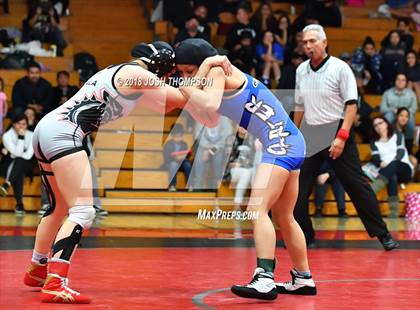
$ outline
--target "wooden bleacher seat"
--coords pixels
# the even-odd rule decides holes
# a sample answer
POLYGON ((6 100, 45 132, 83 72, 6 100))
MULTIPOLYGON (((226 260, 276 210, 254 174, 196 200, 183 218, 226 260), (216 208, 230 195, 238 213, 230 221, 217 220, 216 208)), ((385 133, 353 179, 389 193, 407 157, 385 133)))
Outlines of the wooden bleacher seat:
POLYGON ((119 168, 126 169, 160 169, 160 168, 164 161, 162 151, 136 151, 114 150, 97 150, 94 164, 97 169, 102 169, 106 168, 119 169, 119 168))
MULTIPOLYGON (((124 149, 133 150, 162 150, 164 142, 168 139, 168 133, 158 133, 138 132, 134 133, 126 132, 99 132, 96 136, 94 143, 95 149, 120 150, 126 150, 124 149)), ((185 134, 184 139, 190 148, 192 146, 193 140, 192 134, 185 134)))
POLYGON ((121 118, 111 122, 101 127, 101 130, 125 130, 146 131, 169 132, 172 125, 176 122, 182 125, 185 130, 186 122, 185 118, 179 118, 175 116, 166 116, 162 115, 156 116, 135 115, 121 118))

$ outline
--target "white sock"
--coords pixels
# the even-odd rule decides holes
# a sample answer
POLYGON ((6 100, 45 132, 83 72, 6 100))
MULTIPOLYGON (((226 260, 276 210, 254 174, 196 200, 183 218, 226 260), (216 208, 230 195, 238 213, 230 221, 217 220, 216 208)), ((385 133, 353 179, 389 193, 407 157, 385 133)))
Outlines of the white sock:
POLYGON ((32 256, 32 262, 39 264, 44 264, 48 262, 48 252, 47 254, 43 254, 39 253, 38 252, 34 250, 32 256))

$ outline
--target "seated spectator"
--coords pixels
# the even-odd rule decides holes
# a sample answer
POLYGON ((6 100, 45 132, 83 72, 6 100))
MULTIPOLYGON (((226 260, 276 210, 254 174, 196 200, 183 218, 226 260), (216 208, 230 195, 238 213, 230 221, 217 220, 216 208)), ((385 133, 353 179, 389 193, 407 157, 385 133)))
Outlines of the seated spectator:
POLYGON ((381 91, 382 80, 381 65, 381 55, 378 53, 376 51, 374 42, 371 37, 366 37, 361 48, 356 49, 354 53, 352 58, 351 65, 354 71, 359 85, 362 84, 366 89, 369 92, 377 94, 381 91))
MULTIPOLYGON (((399 32, 400 37, 401 45, 404 46, 405 50, 411 50, 414 42, 414 38, 410 31, 410 21, 406 19, 399 19, 397 22, 397 28, 395 31, 399 32)), ((381 46, 389 46, 390 44, 390 36, 391 32, 381 41, 381 46)))
POLYGON ((408 88, 413 90, 415 92, 417 97, 417 101, 420 102, 420 65, 418 62, 417 57, 417 53, 413 50, 409 50, 406 56, 406 60, 405 67, 402 71, 406 74, 408 81, 408 88))
POLYGON ((23 41, 26 42, 34 40, 53 44, 57 46, 57 56, 63 56, 63 51, 66 45, 61 31, 59 27, 60 19, 57 12, 50 1, 45 0, 41 0, 34 6, 32 6, 26 18, 23 22, 23 41))
POLYGON ((405 45, 401 42, 399 32, 396 30, 392 30, 389 35, 390 39, 388 44, 384 46, 381 51, 382 60, 381 65, 381 72, 383 77, 382 88, 382 92, 390 88, 393 84, 395 80, 396 75, 403 67, 405 60, 405 45))
POLYGON ((322 0, 323 5, 318 10, 318 19, 320 24, 324 27, 341 27, 342 25, 342 16, 339 8, 335 0, 324 0, 323 2, 322 0))
POLYGON ((252 17, 251 22, 252 27, 256 30, 257 34, 257 41, 261 41, 263 34, 267 31, 274 32, 278 23, 274 17, 272 9, 270 3, 266 1, 262 1, 252 17))
POLYGON ((17 215, 24 215, 23 194, 23 184, 25 175, 32 177, 32 170, 33 166, 32 161, 33 154, 32 139, 33 133, 27 129, 27 117, 23 114, 19 114, 14 117, 12 121, 12 126, 3 136, 3 144, 2 155, 4 155, 4 159, 2 159, 2 175, 5 176, 5 181, 0 187, 0 194, 6 196, 10 187, 12 185, 16 201, 16 206, 15 211, 17 215))
POLYGON ((343 187, 335 174, 334 170, 330 167, 327 161, 324 161, 321 165, 317 178, 315 186, 315 202, 316 210, 314 216, 317 217, 321 217, 327 188, 327 184, 330 184, 334 194, 336 200, 338 212, 338 216, 342 218, 348 217, 345 208, 345 191, 343 187))
POLYGON ((380 116, 373 119, 371 150, 372 152, 372 163, 379 168, 379 177, 372 182, 371 186, 375 193, 379 192, 386 184, 388 191, 388 201, 390 209, 390 217, 398 217, 399 211, 398 182, 403 183, 409 182, 412 178, 414 171, 414 167, 409 159, 408 153, 404 145, 404 139, 402 134, 394 132, 392 126, 385 117, 380 116))
POLYGON ((187 0, 179 0, 175 1, 171 0, 163 0, 163 14, 164 20, 170 21, 173 25, 179 29, 185 28, 185 23, 188 17, 192 15, 191 1, 187 0))
POLYGON ((199 27, 198 29, 201 34, 202 32, 205 37, 209 38, 208 41, 212 40, 211 39, 211 30, 209 25, 208 10, 207 6, 203 4, 199 4, 195 6, 194 11, 194 15, 197 19, 199 23, 199 27))
POLYGON ((226 155, 230 159, 224 177, 224 181, 230 181, 231 185, 235 190, 234 206, 236 211, 240 211, 246 191, 250 188, 254 167, 254 160, 255 152, 254 143, 255 139, 247 133, 246 129, 239 127, 237 133, 227 137, 225 149, 226 155))
POLYGON ((213 128, 204 127, 201 123, 196 122, 195 140, 200 142, 195 154, 191 183, 188 186, 198 190, 203 189, 218 189, 224 173, 227 162, 227 157, 224 150, 226 138, 232 134, 232 125, 230 120, 225 117, 221 117, 217 126, 213 128))
POLYGON ((301 56, 304 60, 308 59, 308 58, 305 53, 303 41, 303 34, 302 32, 298 32, 294 34, 294 35, 290 40, 284 50, 284 64, 290 64, 291 62, 292 54, 297 54, 301 56))
POLYGON ((380 106, 380 110, 389 123, 393 123, 395 121, 396 115, 398 108, 405 107, 410 111, 410 119, 407 125, 406 134, 406 139, 413 139, 414 135, 415 125, 415 117, 417 109, 417 102, 415 94, 412 90, 407 88, 407 78, 403 73, 399 73, 396 78, 395 82, 395 86, 388 90, 383 94, 380 106))
POLYGON ((4 81, 0 76, 0 121, 1 119, 0 128, 0 135, 4 134, 3 133, 3 119, 6 117, 7 113, 8 106, 7 101, 7 96, 5 92, 4 91, 4 81))
POLYGON ((285 47, 288 43, 290 38, 291 32, 290 21, 287 15, 281 15, 277 21, 275 29, 274 28, 275 39, 281 46, 285 47))
POLYGON ((407 137, 406 133, 407 131, 407 126, 410 119, 410 113, 408 109, 404 107, 398 109, 396 114, 396 118, 394 128, 396 133, 399 133, 403 135, 404 139, 404 144, 408 152, 410 161, 413 165, 415 168, 417 165, 417 161, 416 157, 413 156, 413 138, 407 137))
POLYGON ((370 143, 371 127, 372 127, 371 122, 371 118, 370 118, 372 111, 373 113, 373 108, 365 101, 363 92, 363 88, 358 86, 358 97, 357 102, 358 110, 353 125, 354 130, 359 134, 362 138, 363 143, 370 143))
POLYGON ((277 88, 284 90, 280 93, 281 97, 281 101, 285 110, 289 113, 294 110, 294 93, 297 67, 305 60, 301 55, 297 53, 293 53, 291 63, 283 67, 280 79, 277 88))
POLYGON ((2 1, 3 13, 4 15, 8 15, 9 13, 9 5, 8 0, 4 0, 2 1))
MULTIPOLYGON (((206 21, 210 23, 216 22, 216 24, 219 20, 219 19, 218 15, 220 11, 220 2, 222 1, 218 1, 217 5, 214 4, 214 0, 193 0, 194 6, 192 6, 196 9, 201 6, 203 6, 206 10, 206 21)), ((196 12, 193 13, 198 17, 203 14, 201 14, 196 12)))
POLYGON ((171 129, 171 134, 172 138, 166 143, 163 150, 164 162, 163 167, 168 170, 169 182, 169 191, 176 191, 176 176, 178 170, 183 171, 187 180, 188 180, 191 170, 191 163, 187 157, 190 153, 187 143, 183 140, 184 132, 184 127, 180 124, 175 124, 171 129))
POLYGON ((256 44, 256 37, 257 33, 250 23, 250 11, 248 6, 239 6, 236 12, 236 18, 237 22, 233 25, 228 34, 226 40, 224 48, 228 51, 230 55, 236 51, 241 48, 240 42, 241 40, 241 36, 242 32, 246 31, 250 33, 252 37, 252 44, 256 44))
POLYGON ((252 43, 253 38, 251 33, 247 31, 243 31, 241 34, 239 43, 240 47, 233 50, 229 57, 231 62, 242 71, 249 74, 255 76, 257 63, 255 49, 252 43))
POLYGON ((38 123, 37 114, 34 108, 28 106, 24 112, 25 117, 26 116, 28 122, 27 124, 27 128, 28 130, 33 132, 34 131, 37 124, 38 123))
POLYGON ((204 33, 205 29, 201 26, 198 20, 195 16, 190 16, 187 20, 184 28, 180 28, 174 39, 174 44, 178 43, 186 39, 193 38, 201 38, 207 41, 210 41, 209 33, 207 34, 204 33))
POLYGON ((70 76, 69 72, 65 71, 59 71, 57 74, 57 86, 53 87, 52 90, 52 109, 56 108, 64 103, 77 93, 79 87, 75 86, 69 85, 70 76))
POLYGON ((50 83, 45 79, 40 76, 41 70, 38 63, 33 62, 28 67, 26 76, 16 81, 13 87, 12 94, 13 112, 19 114, 24 112, 27 107, 32 107, 40 115, 44 115, 50 111, 51 107, 51 102, 52 88, 50 83))
POLYGON ((277 84, 278 86, 281 75, 281 71, 280 67, 283 63, 284 58, 283 55, 283 48, 279 43, 275 42, 273 33, 270 31, 266 31, 263 35, 262 43, 259 43, 256 48, 257 58, 260 64, 262 71, 262 81, 266 86, 271 87, 270 76, 272 71, 277 84))

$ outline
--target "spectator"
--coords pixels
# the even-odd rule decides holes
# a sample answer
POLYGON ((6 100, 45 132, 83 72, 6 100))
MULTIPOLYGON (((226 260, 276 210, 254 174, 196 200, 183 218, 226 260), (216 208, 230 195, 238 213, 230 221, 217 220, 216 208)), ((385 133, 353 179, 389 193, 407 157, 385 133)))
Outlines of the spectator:
POLYGON ((53 87, 52 90, 52 109, 54 109, 64 103, 78 92, 78 87, 76 86, 69 85, 70 76, 69 72, 65 71, 59 71, 57 74, 57 86, 53 87))
POLYGON ((187 19, 192 13, 192 9, 190 3, 190 1, 186 0, 179 0, 175 1, 171 0, 163 0, 163 10, 164 20, 170 21, 173 25, 179 29, 185 28, 185 23, 187 19))
POLYGON ((2 1, 3 13, 4 15, 8 15, 9 13, 9 5, 8 0, 4 0, 2 1))
POLYGON ((410 119, 407 125, 406 134, 406 139, 413 139, 414 135, 415 125, 415 117, 417 109, 417 104, 416 97, 413 91, 407 88, 407 78, 403 73, 399 73, 396 77, 395 83, 395 87, 388 90, 383 94, 380 106, 380 110, 389 123, 393 123, 395 121, 396 115, 398 108, 405 107, 410 111, 410 119))
POLYGON ((236 66, 242 71, 249 74, 255 76, 256 70, 257 61, 255 57, 256 54, 255 49, 252 43, 253 38, 252 34, 248 31, 243 31, 240 36, 240 40, 239 43, 240 47, 235 49, 230 55, 230 59, 232 63, 236 66))
POLYGON ((336 176, 334 171, 329 165, 327 161, 324 161, 321 165, 317 178, 315 186, 315 204, 316 208, 314 216, 317 217, 321 217, 327 188, 327 182, 331 185, 337 205, 338 212, 338 216, 342 218, 348 217, 345 208, 345 190, 336 176))
MULTIPOLYGON (((399 32, 401 44, 407 50, 412 49, 413 44, 414 42, 414 38, 412 34, 410 32, 410 21, 406 19, 399 19, 397 22, 397 28, 395 31, 399 32)), ((392 32, 390 32, 381 42, 381 46, 389 46, 390 44, 390 36, 392 32)))
POLYGON ((301 56, 304 60, 308 59, 304 51, 304 47, 303 40, 302 41, 303 36, 302 32, 296 32, 289 42, 284 51, 284 64, 290 64, 291 62, 292 54, 297 54, 301 56))
POLYGON ((256 37, 257 33, 250 23, 250 11, 248 6, 239 6, 236 12, 237 23, 234 24, 228 34, 226 39, 225 48, 229 53, 229 56, 236 51, 241 48, 240 41, 242 32, 246 31, 252 34, 252 42, 254 45, 256 41, 256 37))
POLYGON ((235 188, 235 194, 234 203, 236 211, 240 211, 246 191, 250 188, 253 171, 255 151, 254 144, 255 139, 249 135, 245 129, 239 126, 237 133, 227 137, 225 147, 226 157, 229 157, 229 163, 226 170, 224 178, 225 181, 230 181, 231 185, 235 188))
POLYGON ((227 158, 224 150, 226 138, 232 134, 232 128, 231 121, 225 117, 221 117, 217 126, 213 128, 204 127, 200 123, 196 123, 196 140, 200 142, 196 151, 192 175, 193 177, 191 185, 189 185, 195 189, 217 189, 222 179, 227 162, 227 158))
POLYGON ((318 9, 318 19, 320 24, 325 27, 341 27, 342 25, 342 18, 340 10, 335 0, 324 0, 323 5, 319 8, 318 9))
POLYGON ((375 44, 371 37, 366 37, 361 48, 356 49, 353 55, 351 63, 352 68, 356 76, 357 84, 365 86, 366 90, 376 94, 380 93, 381 89, 382 82, 381 63, 381 55, 375 51, 375 44))
POLYGON ((282 46, 285 47, 288 43, 290 38, 291 32, 290 21, 287 15, 281 15, 278 20, 277 24, 274 30, 275 38, 278 43, 282 46))
POLYGON ((278 23, 274 17, 272 9, 270 3, 266 1, 262 1, 252 17, 251 22, 252 27, 256 30, 257 34, 257 41, 261 41, 263 34, 267 31, 274 32, 278 23))
POLYGON ((176 191, 176 179, 177 171, 179 170, 183 171, 187 180, 188 180, 191 170, 191 165, 190 161, 186 157, 191 153, 187 144, 183 139, 184 133, 184 127, 180 124, 175 124, 171 129, 171 134, 172 138, 166 143, 163 150, 164 162, 163 167, 168 170, 169 182, 169 191, 176 191))
POLYGON ((0 135, 4 134, 3 133, 3 120, 6 116, 8 107, 7 100, 7 96, 5 92, 4 91, 4 81, 0 76, 0 118, 1 122, 0 127, 0 135))
POLYGON ((52 91, 51 84, 45 79, 40 76, 40 67, 38 63, 33 62, 28 67, 27 76, 17 80, 13 87, 12 93, 13 111, 18 114, 23 113, 27 107, 31 107, 35 109, 38 114, 43 115, 50 111, 51 103, 51 97, 52 91))
MULTIPOLYGON (((219 0, 217 5, 214 5, 214 1, 212 0, 194 0, 194 7, 195 9, 201 6, 203 6, 206 10, 206 21, 211 23, 214 22, 218 22, 219 20, 218 13, 219 15, 220 9, 220 2, 219 0)), ((203 14, 198 13, 198 17, 203 14)), ((197 15, 197 12, 194 12, 195 15, 197 15)))
POLYGON ((37 115, 35 109, 31 107, 27 107, 25 111, 24 110, 24 114, 26 117, 28 122, 27 124, 27 128, 28 130, 33 132, 34 131, 38 121, 37 119, 37 115))
POLYGON ((404 64, 405 60, 405 46, 400 40, 400 36, 398 31, 394 30, 389 33, 389 44, 384 46, 381 51, 382 60, 381 65, 381 70, 383 78, 382 87, 382 92, 390 88, 395 80, 396 75, 402 68, 404 64))
POLYGON ((387 184, 389 206, 391 211, 389 215, 397 218, 399 211, 398 182, 408 183, 413 176, 414 168, 409 160, 408 153, 404 145, 404 137, 399 133, 395 133, 391 125, 385 117, 380 116, 373 119, 371 151, 372 151, 372 163, 379 168, 379 177, 373 181, 371 185, 375 193, 379 191, 387 184))
POLYGON ((417 102, 420 102, 420 65, 417 60, 417 53, 413 50, 409 50, 406 56, 406 60, 405 67, 403 71, 406 75, 408 80, 408 88, 413 90, 416 94, 417 98, 417 102))
POLYGON ((211 38, 211 32, 209 24, 208 13, 208 7, 203 4, 199 4, 195 6, 194 11, 194 15, 198 21, 199 23, 199 27, 198 29, 200 33, 204 33, 202 34, 210 40, 211 38))
POLYGON ((281 71, 280 67, 283 63, 284 58, 283 55, 283 50, 282 46, 278 43, 274 41, 274 34, 270 31, 265 31, 263 35, 262 43, 258 44, 256 49, 257 53, 257 57, 260 63, 262 71, 262 81, 266 86, 271 87, 270 77, 270 73, 273 72, 277 84, 278 86, 281 75, 281 71))
POLYGON ((66 45, 61 31, 59 27, 60 19, 58 13, 53 7, 51 2, 46 0, 41 0, 34 6, 32 6, 26 18, 23 22, 23 41, 25 42, 35 40, 53 44, 57 46, 57 56, 63 56, 63 51, 66 45))
POLYGON ((2 149, 2 153, 5 157, 2 167, 2 175, 5 176, 5 181, 0 187, 0 194, 6 196, 11 185, 13 187, 16 203, 15 213, 18 215, 24 215, 23 194, 23 188, 24 176, 27 175, 32 177, 32 160, 33 154, 32 139, 33 133, 27 129, 27 117, 23 114, 19 114, 14 117, 12 121, 12 126, 3 136, 3 140, 4 148, 2 149))
POLYGON ((372 112, 373 112, 373 108, 365 101, 363 93, 363 88, 358 85, 358 97, 357 102, 358 110, 353 125, 354 130, 359 134, 362 138, 363 143, 370 143, 371 121, 370 117, 372 112))
POLYGON ((284 90, 281 92, 282 98, 281 96, 281 101, 285 110, 289 113, 294 110, 294 94, 296 75, 296 69, 304 60, 303 56, 297 53, 293 53, 292 56, 291 64, 285 65, 282 70, 281 77, 279 81, 278 88, 284 90))
MULTIPOLYGON (((406 107, 402 107, 397 109, 395 123, 394 127, 395 131, 395 132, 401 134, 404 138, 404 143, 409 155, 411 156, 413 153, 413 137, 407 136, 407 129, 410 118, 410 112, 406 107)), ((414 164, 414 162, 413 162, 410 157, 410 161, 414 164)))
POLYGON ((190 16, 187 20, 183 29, 180 29, 176 35, 174 40, 174 44, 175 44, 189 38, 201 38, 207 41, 209 41, 210 40, 209 33, 207 34, 204 33, 205 29, 200 24, 198 20, 195 16, 190 16))

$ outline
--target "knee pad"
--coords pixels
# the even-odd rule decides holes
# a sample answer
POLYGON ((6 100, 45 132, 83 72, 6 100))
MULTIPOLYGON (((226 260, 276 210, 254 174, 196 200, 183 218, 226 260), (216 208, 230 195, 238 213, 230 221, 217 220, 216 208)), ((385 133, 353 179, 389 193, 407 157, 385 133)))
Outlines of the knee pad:
POLYGON ((76 206, 69 209, 69 215, 68 220, 80 225, 81 226, 85 229, 90 228, 95 218, 95 213, 96 215, 95 209, 91 206, 76 206))

